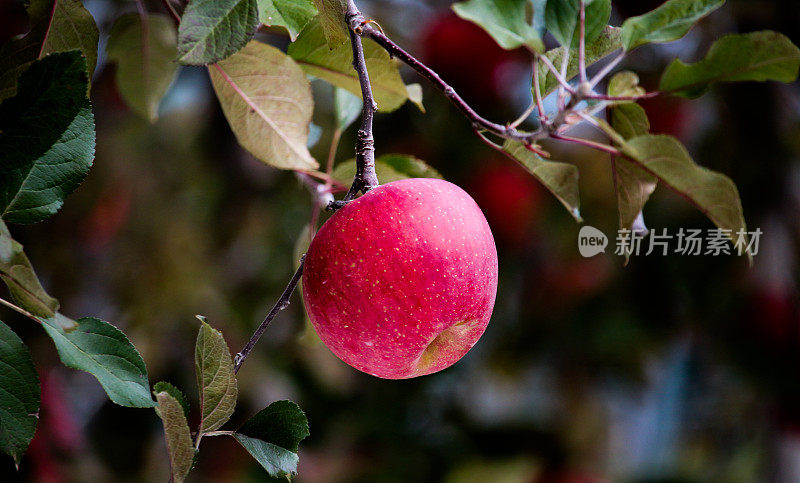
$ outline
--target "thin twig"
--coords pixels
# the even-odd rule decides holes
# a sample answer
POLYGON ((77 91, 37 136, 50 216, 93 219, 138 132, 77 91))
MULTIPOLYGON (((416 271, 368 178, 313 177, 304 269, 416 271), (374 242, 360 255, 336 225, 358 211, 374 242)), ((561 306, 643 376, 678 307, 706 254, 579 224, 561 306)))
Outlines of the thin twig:
POLYGON ((616 155, 622 155, 622 153, 617 149, 611 146, 580 138, 575 138, 554 133, 550 135, 554 139, 577 144, 601 151, 616 155))
POLYGON ((33 314, 22 308, 14 304, 13 303, 2 298, 0 298, 0 304, 1 304, 41 324, 41 320, 33 314))
POLYGON ((561 84, 559 87, 558 92, 557 104, 559 109, 561 110, 565 109, 565 103, 566 91, 569 86, 567 80, 567 74, 570 56, 570 50, 569 46, 564 46, 564 50, 559 80, 561 84))
POLYGON ((662 94, 660 91, 652 91, 641 95, 635 96, 612 96, 603 94, 593 93, 586 96, 585 95, 585 99, 601 100, 610 101, 637 101, 637 100, 655 97, 662 94))
POLYGON ((162 0, 162 2, 165 7, 171 15, 177 24, 179 24, 181 19, 180 16, 174 8, 170 2, 170 0, 162 0))
MULTIPOLYGON (((538 57, 547 68, 554 76, 562 87, 572 94, 574 94, 574 89, 569 84, 568 80, 563 76, 546 55, 541 55, 538 57)), ((569 50, 565 48, 565 53, 569 50)))
POLYGON ((537 53, 534 63, 533 77, 534 89, 534 93, 541 123, 544 124, 547 120, 547 116, 545 112, 542 98, 541 93, 539 74, 538 61, 540 57, 537 53))
POLYGON ((241 351, 237 353, 234 359, 234 372, 237 373, 243 363, 270 323, 277 315, 289 305, 289 301, 291 296, 299 282, 303 272, 305 259, 305 254, 300 258, 300 263, 292 278, 279 299, 275 304, 241 351))
POLYGON ((580 11, 579 22, 580 26, 579 37, 579 70, 580 82, 583 83, 587 82, 587 78, 585 58, 585 0, 580 0, 580 11))
POLYGON ((434 71, 398 45, 370 23, 359 25, 356 32, 368 37, 373 40, 384 49, 393 57, 403 62, 427 79, 436 87, 452 102, 455 107, 461 111, 474 126, 493 133, 504 138, 517 140, 525 142, 531 142, 546 137, 546 133, 542 129, 532 132, 523 132, 511 127, 489 121, 481 116, 446 82, 434 71))
POLYGON ((625 58, 626 53, 623 51, 616 57, 603 67, 589 82, 591 87, 593 88, 615 67, 625 58))

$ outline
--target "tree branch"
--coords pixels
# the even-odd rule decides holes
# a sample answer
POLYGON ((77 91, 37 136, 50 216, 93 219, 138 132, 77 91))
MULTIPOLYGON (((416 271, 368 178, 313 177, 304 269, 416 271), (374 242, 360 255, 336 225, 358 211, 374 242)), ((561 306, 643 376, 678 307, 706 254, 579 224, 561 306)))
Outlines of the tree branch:
POLYGON ((291 296, 298 284, 302 275, 304 267, 305 255, 302 256, 299 266, 279 299, 275 304, 259 326, 243 349, 234 357, 234 372, 237 373, 244 361, 269 325, 272 320, 283 310, 289 305, 289 301, 291 296))

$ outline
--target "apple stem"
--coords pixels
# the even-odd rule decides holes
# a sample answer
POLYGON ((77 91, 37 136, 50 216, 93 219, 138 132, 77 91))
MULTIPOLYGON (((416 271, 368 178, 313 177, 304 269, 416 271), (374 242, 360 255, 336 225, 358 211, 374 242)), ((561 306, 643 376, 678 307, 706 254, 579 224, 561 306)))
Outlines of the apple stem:
POLYGON ((288 307, 291 296, 298 284, 302 275, 304 267, 305 253, 301 258, 298 267, 281 296, 261 323, 242 350, 234 356, 234 372, 237 373, 244 361, 265 331, 271 322, 278 314, 281 311, 288 307))
POLYGON ((585 58, 585 0, 580 0, 580 8, 579 23, 580 27, 579 36, 579 77, 581 83, 587 83, 587 76, 585 58))

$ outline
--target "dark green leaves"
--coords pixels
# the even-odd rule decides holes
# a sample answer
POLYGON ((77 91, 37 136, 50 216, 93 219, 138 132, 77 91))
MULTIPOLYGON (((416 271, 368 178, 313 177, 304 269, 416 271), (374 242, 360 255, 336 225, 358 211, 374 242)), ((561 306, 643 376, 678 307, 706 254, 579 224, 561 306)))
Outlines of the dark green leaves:
POLYGON ((5 224, 0 219, 0 276, 7 286, 15 302, 24 309, 33 314, 42 317, 53 317, 59 306, 58 301, 47 294, 35 274, 33 268, 24 252, 22 246, 12 238, 5 224))
POLYGON ((195 352, 195 367, 198 387, 200 392, 201 419, 199 432, 203 433, 217 429, 223 425, 229 419, 235 408, 238 392, 236 379, 233 368, 233 363, 227 346, 221 333, 203 321, 198 335, 195 352))
POLYGON ((576 221, 581 222, 578 177, 578 170, 576 166, 566 163, 544 160, 529 150, 520 141, 506 140, 503 146, 504 151, 521 165, 544 185, 567 209, 576 221))
MULTIPOLYGON (((296 41, 289 46, 288 53, 301 67, 307 73, 360 96, 361 92, 357 74, 352 65, 352 50, 350 44, 342 44, 332 50, 329 49, 324 36, 323 26, 319 21, 315 20, 308 24, 296 41)), ((391 59, 386 51, 369 39, 363 39, 364 54, 374 96, 381 112, 390 112, 401 106, 409 97, 409 93, 401 77, 396 63, 391 59)))
MULTIPOLYGON (((548 0, 546 5, 545 20, 547 28, 550 32, 562 46, 570 46, 577 49, 579 43, 580 33, 579 24, 580 0, 548 0)), ((587 45, 599 36, 608 23, 611 11, 611 0, 585 0, 585 40, 587 45)))
POLYGON ((137 407, 151 407, 155 405, 150 395, 146 367, 139 353, 122 332, 107 322, 94 318, 82 318, 77 321, 77 327, 73 330, 65 331, 59 318, 64 318, 59 313, 54 318, 40 319, 47 334, 53 339, 63 364, 68 367, 85 371, 95 376, 112 401, 122 406, 137 407))
POLYGON ((159 103, 174 79, 178 66, 174 61, 176 45, 176 32, 171 19, 161 14, 150 14, 143 20, 138 14, 127 14, 117 19, 111 30, 107 46, 109 60, 117 64, 116 82, 121 95, 131 109, 153 122, 157 119, 159 103), (147 26, 145 39, 143 33, 143 21, 147 26))
POLYGON ((746 34, 728 35, 717 40, 712 46, 704 59, 694 64, 686 64, 677 59, 670 64, 662 76, 660 89, 673 92, 686 97, 699 97, 714 83, 718 82, 775 80, 782 82, 793 82, 797 77, 800 64, 800 50, 784 35, 770 31, 760 31, 746 34))
MULTIPOLYGON (((585 46, 586 64, 588 66, 600 60, 621 47, 621 32, 619 28, 607 26, 595 40, 585 46)), ((540 62, 538 65, 540 81, 540 85, 543 97, 555 90, 559 84, 555 76, 540 62)), ((570 79, 578 73, 578 53, 576 49, 571 49, 566 79, 570 79)), ((561 46, 550 50, 545 54, 557 68, 561 66, 562 60, 566 47, 561 46)))
POLYGON ((247 421, 234 435, 237 440, 262 466, 273 477, 293 476, 296 472, 298 459, 297 452, 299 442, 310 434, 306 416, 296 404, 290 401, 278 401, 271 404, 247 421))
POLYGON ((317 11, 312 0, 258 0, 259 18, 260 22, 268 26, 283 26, 287 31, 292 41, 296 39, 299 33, 308 22, 317 15, 317 11))
POLYGON ((16 223, 32 223, 40 221, 57 212, 66 196, 77 188, 88 172, 93 160, 95 143, 94 119, 86 93, 88 86, 85 60, 77 50, 65 53, 52 54, 34 63, 20 76, 17 95, 0 103, 0 215, 6 221, 16 223))
POLYGON ((469 0, 464 2, 454 4, 452 7, 456 14, 465 19, 474 22, 485 30, 503 48, 509 50, 524 46, 533 51, 541 52, 545 49, 539 34, 535 28, 526 21, 526 9, 530 0, 469 0))
POLYGON ((40 396, 39 380, 28 349, 14 332, 4 323, 0 322, 0 379, 0 450, 13 457, 17 465, 34 435, 38 419, 40 396))
POLYGON ((170 466, 172 481, 182 482, 192 467, 194 456, 194 451, 190 431, 182 405, 169 391, 156 392, 158 414, 162 419, 165 435, 165 439, 169 455, 170 466))
POLYGON ((622 26, 623 45, 626 51, 647 43, 657 43, 673 41, 683 37, 696 22, 723 4, 725 0, 669 0, 654 10, 643 15, 627 19, 622 26))
POLYGON ((256 0, 191 0, 183 13, 178 33, 178 59, 181 63, 189 65, 204 65, 214 63, 224 59, 243 48, 253 36, 258 24, 258 5, 256 0))

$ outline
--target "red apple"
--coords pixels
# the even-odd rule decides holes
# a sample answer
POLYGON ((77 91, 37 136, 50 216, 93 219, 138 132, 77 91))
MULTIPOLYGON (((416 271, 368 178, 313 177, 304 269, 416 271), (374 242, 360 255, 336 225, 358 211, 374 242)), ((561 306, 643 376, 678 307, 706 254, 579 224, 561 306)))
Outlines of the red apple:
POLYGON ((303 278, 303 296, 308 315, 321 339, 340 359, 357 369, 381 378, 400 379, 430 374, 450 366, 466 354, 482 335, 489 321, 495 300, 498 276, 497 254, 492 233, 479 207, 467 193, 449 182, 435 179, 406 179, 382 185, 343 207, 323 225, 309 247, 303 278))

